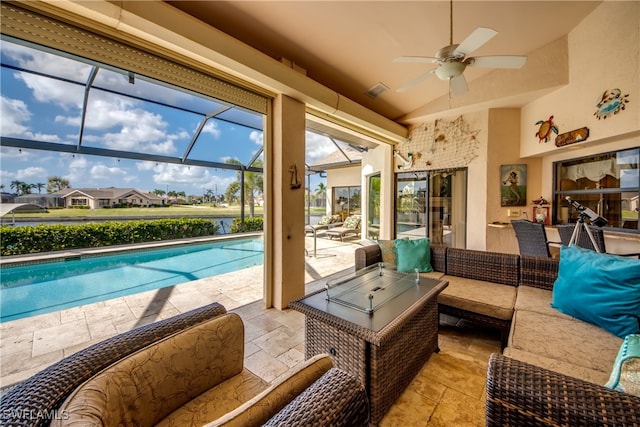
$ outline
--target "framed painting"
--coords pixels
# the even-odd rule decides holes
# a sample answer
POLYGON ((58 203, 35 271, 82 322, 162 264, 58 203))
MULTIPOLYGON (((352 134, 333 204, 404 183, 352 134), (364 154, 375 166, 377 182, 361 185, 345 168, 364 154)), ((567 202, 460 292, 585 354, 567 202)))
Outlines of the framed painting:
POLYGON ((502 207, 515 206, 526 206, 527 202, 526 190, 527 188, 527 164, 516 164, 514 165, 501 165, 500 169, 501 185, 500 190, 502 207))

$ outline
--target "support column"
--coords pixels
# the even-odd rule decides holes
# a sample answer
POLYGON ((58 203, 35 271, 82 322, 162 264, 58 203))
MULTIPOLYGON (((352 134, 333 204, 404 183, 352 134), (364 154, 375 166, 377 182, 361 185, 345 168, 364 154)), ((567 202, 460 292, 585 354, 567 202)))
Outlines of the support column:
POLYGON ((285 96, 279 96, 273 102, 271 155, 267 156, 272 163, 272 181, 270 202, 268 223, 273 231, 268 236, 266 244, 272 248, 271 255, 265 258, 265 281, 268 287, 266 297, 267 305, 280 309, 286 308, 291 300, 302 297, 305 292, 304 225, 305 165, 305 104, 285 96), (299 185, 296 189, 296 178, 299 185))

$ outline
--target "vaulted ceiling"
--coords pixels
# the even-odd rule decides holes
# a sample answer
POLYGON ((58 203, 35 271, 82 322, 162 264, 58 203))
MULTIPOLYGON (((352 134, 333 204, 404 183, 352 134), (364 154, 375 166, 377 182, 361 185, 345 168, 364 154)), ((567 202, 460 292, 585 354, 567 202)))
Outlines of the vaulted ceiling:
MULTIPOLYGON (((547 72, 554 67, 553 61, 566 62, 566 58, 554 57, 549 46, 566 35, 602 2, 594 1, 453 1, 453 20, 450 15, 450 1, 187 1, 170 1, 175 6, 275 59, 291 61, 312 79, 388 118, 402 122, 447 109, 461 109, 482 102, 490 106, 518 106, 530 100, 538 92, 519 90, 527 82, 512 80, 510 89, 506 83, 510 78, 519 76, 526 81, 536 80, 539 72, 530 70, 534 66, 547 72), (499 33, 472 55, 528 55, 532 59, 520 70, 496 70, 474 67, 467 68, 464 74, 469 84, 469 93, 458 97, 450 97, 447 82, 432 76, 403 94, 395 91, 403 85, 436 65, 434 64, 393 63, 393 59, 400 56, 434 56, 439 49, 450 44, 450 23, 453 22, 453 43, 459 43, 478 27, 489 27, 499 33), (390 88, 375 99, 367 94, 368 90, 380 83, 390 88), (546 56, 548 48, 551 64, 539 60, 546 56), (484 97, 476 96, 483 91, 484 97)), ((559 69, 566 71, 566 64, 560 64, 559 69)), ((533 88, 545 89, 544 83, 533 88)))

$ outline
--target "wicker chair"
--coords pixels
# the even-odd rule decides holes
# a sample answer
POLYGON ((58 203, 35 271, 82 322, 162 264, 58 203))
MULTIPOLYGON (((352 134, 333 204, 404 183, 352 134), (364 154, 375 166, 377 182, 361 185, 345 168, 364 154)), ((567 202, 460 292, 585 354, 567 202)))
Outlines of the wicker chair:
MULTIPOLYGON (((575 228, 576 224, 557 224, 557 230, 561 240, 562 245, 568 246, 575 228)), ((591 225, 587 225, 593 236, 596 243, 600 248, 602 253, 607 253, 603 229, 591 225)), ((575 245, 578 246, 595 251, 596 250, 588 234, 584 231, 579 234, 575 245)), ((630 253, 619 254, 617 255, 636 257, 640 256, 640 252, 634 252, 630 253)))
POLYGON ((514 229, 518 243, 520 255, 544 257, 551 257, 544 224, 536 223, 526 220, 512 220, 511 223, 514 229))
POLYGON ((26 416, 23 414, 50 414, 59 407, 77 386, 113 363, 157 341, 189 327, 227 313, 225 307, 216 302, 208 305, 116 335, 70 355, 11 388, 0 400, 0 424, 10 426, 47 426, 51 420, 44 416, 26 416))
MULTIPOLYGON (((576 224, 558 224, 557 227, 558 233, 560 237, 562 245, 568 246, 575 228, 576 224)), ((604 234, 602 229, 591 225, 587 225, 593 236, 597 244, 603 253, 606 252, 604 234)), ((579 237, 575 243, 578 246, 595 251, 596 250, 587 233, 585 232, 581 232, 578 237, 579 237)))

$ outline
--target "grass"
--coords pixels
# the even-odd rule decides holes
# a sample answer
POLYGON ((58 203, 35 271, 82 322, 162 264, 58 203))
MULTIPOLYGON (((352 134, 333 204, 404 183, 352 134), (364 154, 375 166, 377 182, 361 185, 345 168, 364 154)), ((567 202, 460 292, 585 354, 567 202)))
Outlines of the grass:
MULTIPOLYGON (((25 213, 15 214, 15 218, 45 218, 49 219, 60 218, 87 218, 98 217, 102 218, 107 217, 119 218, 130 217, 143 217, 147 216, 151 217, 164 216, 170 217, 185 216, 239 217, 240 213, 240 205, 234 205, 227 207, 214 207, 206 205, 182 205, 160 208, 119 208, 97 209, 93 210, 87 209, 53 209, 46 213, 25 213)), ((264 210, 263 207, 256 206, 254 210, 255 215, 263 215, 264 210)), ((312 208, 311 212, 315 214, 321 214, 325 212, 324 208, 312 208)), ((249 216, 250 210, 245 206, 245 216, 249 216)))

